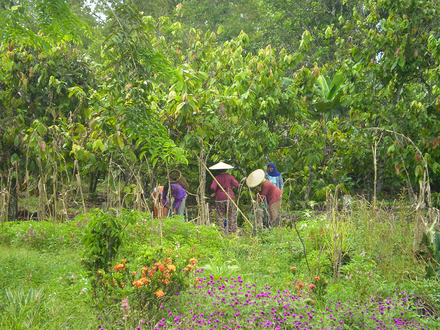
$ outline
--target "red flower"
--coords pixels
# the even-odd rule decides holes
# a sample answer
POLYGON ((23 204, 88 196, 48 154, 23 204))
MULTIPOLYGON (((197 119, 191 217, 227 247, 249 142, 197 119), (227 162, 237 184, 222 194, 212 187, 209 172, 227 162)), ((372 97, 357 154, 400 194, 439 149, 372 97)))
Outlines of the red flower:
POLYGON ((313 284, 309 284, 308 288, 311 290, 313 290, 315 287, 315 285, 313 284))

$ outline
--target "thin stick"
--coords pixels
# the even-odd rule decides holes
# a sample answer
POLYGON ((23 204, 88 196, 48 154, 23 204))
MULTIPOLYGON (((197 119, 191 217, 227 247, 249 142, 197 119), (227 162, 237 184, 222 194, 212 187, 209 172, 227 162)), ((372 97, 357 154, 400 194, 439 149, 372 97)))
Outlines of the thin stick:
POLYGON ((306 263, 309 273, 311 273, 307 257, 307 254, 305 246, 303 241, 300 235, 298 230, 297 229, 295 221, 293 221, 294 228, 300 240, 303 247, 305 258, 306 263))

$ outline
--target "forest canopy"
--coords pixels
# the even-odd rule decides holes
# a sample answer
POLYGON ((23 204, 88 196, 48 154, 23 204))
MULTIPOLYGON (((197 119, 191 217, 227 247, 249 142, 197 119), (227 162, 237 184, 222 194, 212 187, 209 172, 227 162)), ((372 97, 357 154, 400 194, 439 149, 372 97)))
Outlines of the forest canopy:
POLYGON ((272 161, 290 182, 289 195, 293 208, 304 202, 325 200, 326 192, 337 187, 347 194, 362 193, 368 198, 400 195, 405 190, 411 199, 430 182, 433 203, 438 204, 440 187, 439 170, 440 128, 437 124, 440 116, 439 93, 440 28, 437 23, 440 7, 435 1, 377 0, 352 1, 330 0, 306 1, 250 0, 226 1, 78 1, 50 0, 2 1, 0 8, 0 188, 7 190, 10 217, 14 218, 19 194, 46 191, 40 205, 58 199, 56 189, 82 179, 90 188, 81 194, 95 196, 98 181, 125 193, 127 205, 145 190, 152 189, 167 169, 177 167, 187 176, 194 192, 203 193, 207 175, 202 165, 224 160, 234 165, 236 175, 242 177, 272 161))

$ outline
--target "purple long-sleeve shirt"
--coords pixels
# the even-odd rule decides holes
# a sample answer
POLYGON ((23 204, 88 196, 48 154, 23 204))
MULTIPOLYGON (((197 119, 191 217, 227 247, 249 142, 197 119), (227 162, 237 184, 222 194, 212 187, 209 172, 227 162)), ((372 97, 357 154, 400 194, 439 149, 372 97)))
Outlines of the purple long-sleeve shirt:
MULTIPOLYGON (((171 194, 171 198, 172 196, 174 198, 174 202, 173 207, 177 210, 180 205, 182 201, 187 195, 186 191, 184 189, 181 185, 177 184, 171 184, 172 187, 174 187, 174 189, 171 194)), ((164 207, 167 203, 168 192, 167 194, 163 194, 162 196, 162 200, 164 207)))

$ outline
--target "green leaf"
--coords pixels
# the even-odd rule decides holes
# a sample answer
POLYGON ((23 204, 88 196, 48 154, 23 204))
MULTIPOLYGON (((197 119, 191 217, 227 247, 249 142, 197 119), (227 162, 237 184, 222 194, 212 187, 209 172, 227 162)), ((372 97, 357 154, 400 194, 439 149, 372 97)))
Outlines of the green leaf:
POLYGON ((101 139, 98 139, 94 141, 92 146, 92 150, 95 151, 99 148, 102 152, 105 150, 105 147, 102 142, 101 139))

